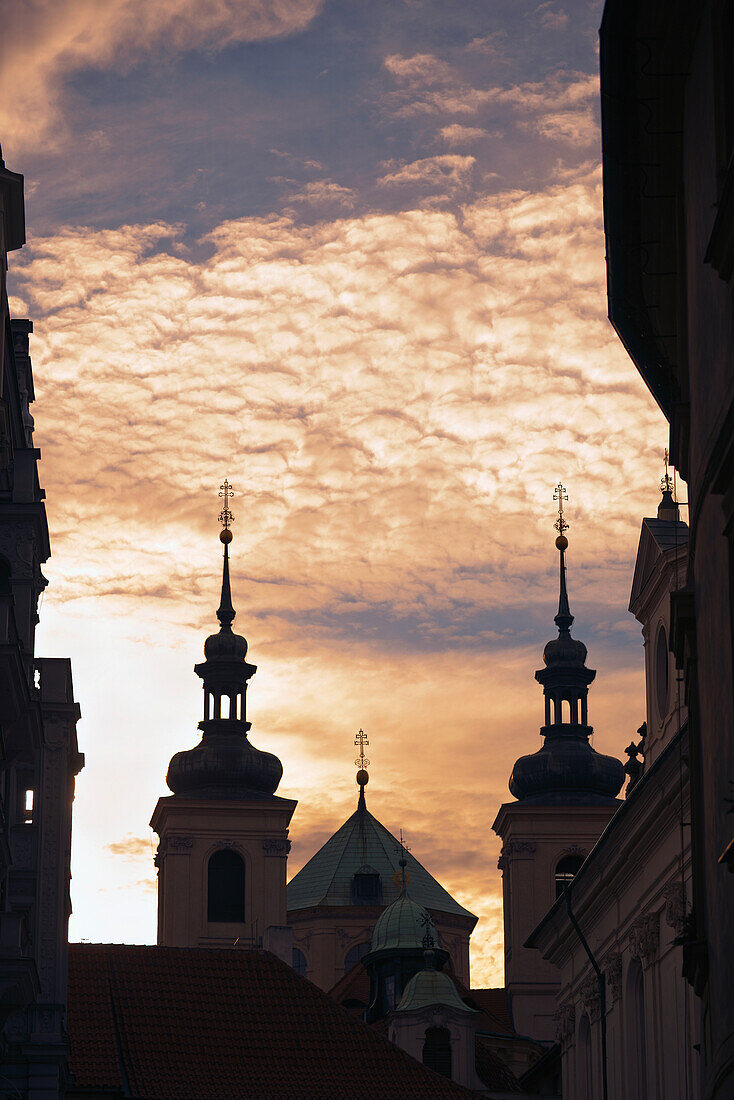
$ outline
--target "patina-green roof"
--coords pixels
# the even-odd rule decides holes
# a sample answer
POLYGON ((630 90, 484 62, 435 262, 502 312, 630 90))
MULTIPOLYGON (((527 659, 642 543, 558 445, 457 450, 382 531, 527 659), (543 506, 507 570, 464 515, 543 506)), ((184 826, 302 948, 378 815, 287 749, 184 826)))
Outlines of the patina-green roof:
MULTIPOLYGON (((287 887, 287 910, 292 911, 319 906, 348 906, 352 904, 351 890, 353 876, 366 864, 381 874, 383 905, 388 905, 400 895, 400 843, 365 807, 359 807, 355 812, 292 879, 287 887)), ((456 901, 410 853, 405 852, 406 874, 412 899, 426 909, 477 919, 456 901)))
POLYGON ((405 950, 423 950, 423 938, 426 934, 430 917, 425 909, 415 901, 404 891, 400 896, 385 909, 376 922, 371 941, 371 952, 401 948, 405 950))
POLYGON ((475 1010, 466 1005, 460 998, 455 985, 447 974, 433 969, 419 971, 408 983, 396 1011, 417 1011, 430 1006, 442 1005, 469 1015, 475 1014, 475 1010))

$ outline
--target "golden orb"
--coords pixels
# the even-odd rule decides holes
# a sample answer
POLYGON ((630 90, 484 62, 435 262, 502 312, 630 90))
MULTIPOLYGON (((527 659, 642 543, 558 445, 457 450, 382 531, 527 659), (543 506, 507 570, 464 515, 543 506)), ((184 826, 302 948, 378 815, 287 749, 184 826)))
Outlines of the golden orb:
POLYGON ((367 784, 369 780, 369 776, 368 772, 364 769, 360 769, 356 775, 356 780, 357 784, 363 787, 367 784))
POLYGON ((227 544, 231 543, 233 536, 232 531, 228 528, 224 528, 220 531, 219 536, 220 540, 223 544, 227 544))
POLYGON ((557 537, 556 542, 556 547, 560 550, 566 550, 568 546, 568 541, 566 537, 562 534, 557 537))

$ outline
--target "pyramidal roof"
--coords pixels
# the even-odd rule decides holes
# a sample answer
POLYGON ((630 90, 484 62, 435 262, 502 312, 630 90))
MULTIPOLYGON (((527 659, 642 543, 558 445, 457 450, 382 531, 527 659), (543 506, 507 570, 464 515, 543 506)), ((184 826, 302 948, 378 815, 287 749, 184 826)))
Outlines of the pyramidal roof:
MULTIPOLYGON (((292 879, 287 887, 287 910, 291 911, 320 906, 348 906, 352 904, 351 890, 353 875, 364 867, 380 873, 384 906, 391 904, 400 895, 401 871, 399 861, 402 857, 400 843, 367 809, 361 798, 360 804, 355 812, 292 879)), ((411 898, 423 907, 440 912, 468 917, 476 922, 476 917, 457 902, 409 852, 405 850, 406 874, 411 898)))

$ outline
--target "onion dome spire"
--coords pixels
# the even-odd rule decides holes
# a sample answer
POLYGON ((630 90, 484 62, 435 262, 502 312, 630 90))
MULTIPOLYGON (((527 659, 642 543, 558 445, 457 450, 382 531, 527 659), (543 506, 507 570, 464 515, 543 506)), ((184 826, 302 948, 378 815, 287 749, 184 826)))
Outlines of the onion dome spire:
POLYGON ((219 519, 223 526, 219 536, 224 548, 220 604, 216 613, 220 626, 219 632, 208 637, 204 645, 205 660, 195 666, 194 671, 204 682, 204 718, 198 725, 203 734, 201 743, 193 749, 175 754, 169 765, 167 783, 174 794, 202 798, 241 799, 272 796, 282 777, 282 765, 276 756, 256 749, 246 737, 252 725, 246 718, 246 696, 248 683, 256 671, 256 666, 246 661, 248 646, 245 638, 232 632, 232 624, 236 614, 232 604, 229 565, 229 547, 233 537, 230 525, 235 520, 228 503, 234 491, 226 478, 219 494, 225 500, 219 519))
POLYGON ((573 638, 570 631, 574 618, 570 611, 566 582, 567 523, 563 513, 563 503, 568 499, 564 486, 559 481, 553 497, 558 503, 558 518, 554 525, 558 533, 556 544, 560 557, 559 607, 554 620, 558 629, 558 637, 548 642, 543 653, 545 667, 535 673, 535 678, 543 687, 545 699, 545 722, 540 732, 544 739, 543 747, 537 752, 516 760, 510 780, 510 791, 519 799, 536 803, 591 804, 608 802, 616 796, 625 780, 622 762, 596 752, 588 741, 594 729, 588 724, 588 689, 597 673, 586 666, 587 649, 583 642, 573 638))

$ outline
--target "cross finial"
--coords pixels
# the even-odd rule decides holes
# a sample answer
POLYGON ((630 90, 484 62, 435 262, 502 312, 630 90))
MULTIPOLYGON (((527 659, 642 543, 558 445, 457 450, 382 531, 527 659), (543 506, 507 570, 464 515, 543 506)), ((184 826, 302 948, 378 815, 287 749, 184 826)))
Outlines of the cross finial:
POLYGON ((568 500, 567 491, 560 480, 558 484, 555 488, 553 500, 558 502, 558 518, 555 522, 554 526, 561 536, 563 536, 569 525, 564 519, 563 510, 564 501, 568 500))
POLYGON ((223 526, 223 530, 228 530, 235 518, 229 507, 230 498, 235 495, 231 485, 226 477, 220 488, 219 497, 224 499, 224 506, 218 517, 219 521, 223 526))
POLYGON ((360 770, 364 770, 368 767, 370 763, 369 759, 365 755, 364 748, 369 745, 369 740, 361 727, 356 736, 354 743, 359 749, 359 757, 355 760, 355 764, 360 770))
POLYGON ((664 450, 664 456, 665 476, 660 480, 661 492, 672 492, 673 486, 673 480, 668 471, 669 463, 669 452, 666 447, 664 450))
POLYGON ((406 873, 407 862, 406 853, 411 849, 405 844, 402 827, 400 833, 399 845, 400 857, 399 862, 400 872, 393 877, 397 885, 401 885, 403 891, 405 890, 409 877, 406 873), (398 883, 398 877, 400 880, 398 883))

